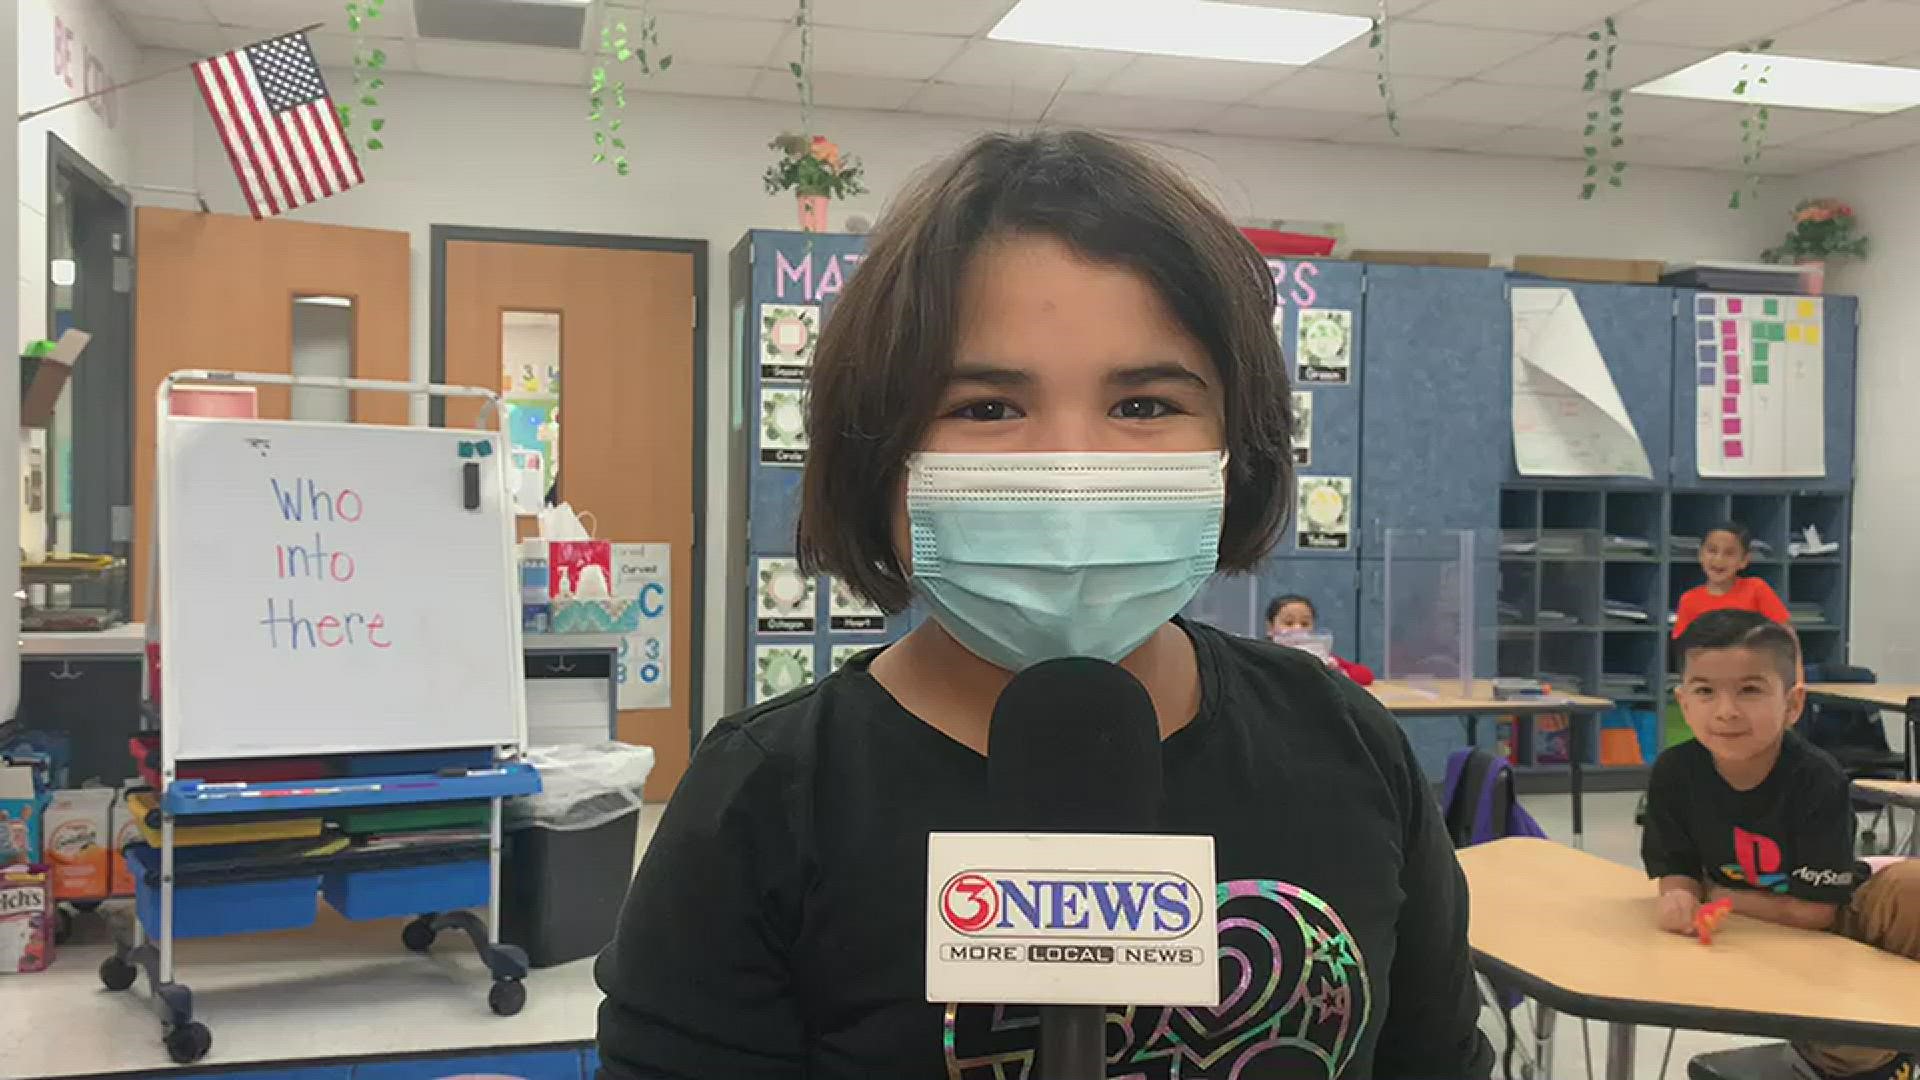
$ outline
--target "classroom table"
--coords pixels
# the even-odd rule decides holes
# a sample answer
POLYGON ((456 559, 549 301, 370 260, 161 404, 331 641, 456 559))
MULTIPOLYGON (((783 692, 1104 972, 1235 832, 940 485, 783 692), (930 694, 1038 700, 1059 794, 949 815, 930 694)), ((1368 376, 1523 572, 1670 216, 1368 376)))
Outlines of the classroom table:
POLYGON ((1905 751, 1907 763, 1907 779, 1920 781, 1920 683, 1812 683, 1805 686, 1810 698, 1842 703, 1863 705, 1904 714, 1906 727, 1905 751))
MULTIPOLYGON (((1910 828, 1907 849, 1908 856, 1920 857, 1920 783, 1901 781, 1864 779, 1852 781, 1852 796, 1859 801, 1913 811, 1915 819, 1910 828)), ((1897 840, 1897 819, 1891 827, 1897 840)))
POLYGON ((1628 1080, 1633 1070, 1635 1024, 1763 1037, 1896 1048, 1920 1045, 1920 963, 1827 933, 1796 930, 1734 915, 1721 925, 1711 946, 1655 928, 1655 887, 1641 871, 1548 841, 1513 837, 1459 851, 1471 892, 1470 942, 1478 970, 1536 1001, 1542 1013, 1540 1037, 1550 1036, 1554 1012, 1608 1022, 1606 1078, 1628 1080))
POLYGON ((1368 689, 1396 717, 1460 716, 1465 719, 1468 743, 1477 744, 1477 724, 1482 715, 1533 716, 1564 713, 1570 717, 1569 746, 1569 768, 1573 839, 1576 845, 1584 845, 1584 775, 1579 750, 1586 745, 1593 717, 1614 707, 1610 699, 1574 694, 1555 694, 1507 699, 1494 698, 1492 680, 1474 680, 1469 695, 1462 695, 1457 683, 1416 684, 1399 680, 1381 680, 1368 689))

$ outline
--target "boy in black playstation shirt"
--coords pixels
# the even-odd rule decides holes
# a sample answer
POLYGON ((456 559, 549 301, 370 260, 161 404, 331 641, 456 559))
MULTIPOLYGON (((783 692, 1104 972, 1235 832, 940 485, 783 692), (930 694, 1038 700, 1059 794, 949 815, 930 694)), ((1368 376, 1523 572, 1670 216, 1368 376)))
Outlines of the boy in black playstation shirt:
MULTIPOLYGON (((1659 882, 1659 927, 1678 934, 1693 934, 1695 913, 1703 901, 1729 898, 1735 913, 1795 928, 1833 932, 1920 960, 1920 859, 1896 863, 1875 874, 1854 858, 1849 783, 1835 761, 1788 729, 1804 704, 1795 640, 1785 628, 1754 612, 1728 609, 1704 613, 1681 635, 1682 681, 1676 693, 1694 740, 1663 752, 1652 770, 1642 853, 1648 875, 1659 882)), ((1891 1050, 1799 1044, 1795 1048, 1822 1077, 1913 1080, 1912 1057, 1891 1050)))

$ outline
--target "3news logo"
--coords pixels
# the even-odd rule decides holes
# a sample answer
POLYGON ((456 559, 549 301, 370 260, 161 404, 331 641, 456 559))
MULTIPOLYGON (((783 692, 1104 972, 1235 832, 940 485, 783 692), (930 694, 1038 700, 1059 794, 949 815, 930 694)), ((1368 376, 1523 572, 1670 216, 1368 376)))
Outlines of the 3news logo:
POLYGON ((1059 963, 1185 965, 1202 963, 1203 952, 1196 946, 1177 944, 1198 926, 1202 896, 1193 883, 1178 875, 1165 873, 1095 874, 1068 872, 968 870, 950 876, 938 897, 941 917, 946 926, 969 941, 942 943, 941 957, 951 961, 1001 963, 1059 963))

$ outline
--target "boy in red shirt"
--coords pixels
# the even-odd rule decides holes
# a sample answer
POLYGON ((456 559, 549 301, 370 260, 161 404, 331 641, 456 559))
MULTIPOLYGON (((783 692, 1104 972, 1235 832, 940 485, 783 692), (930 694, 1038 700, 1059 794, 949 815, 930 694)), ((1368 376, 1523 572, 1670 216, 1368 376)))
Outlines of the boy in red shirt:
MULTIPOLYGON (((1283 635, 1290 631, 1312 631, 1315 627, 1317 612, 1310 599, 1297 594, 1289 594, 1272 599, 1267 609, 1268 636, 1272 640, 1285 644, 1283 635)), ((1369 686, 1374 680, 1374 673, 1366 665, 1344 659, 1330 653, 1324 659, 1326 663, 1340 671, 1359 686, 1369 686)))
POLYGON ((1703 537, 1697 558, 1706 576, 1706 583, 1685 592, 1679 602, 1671 637, 1678 639, 1699 616, 1713 610, 1732 609, 1755 612, 1783 626, 1790 627, 1790 614, 1781 599, 1762 578, 1739 576, 1751 564, 1750 535, 1745 526, 1735 522, 1727 522, 1716 526, 1703 537))

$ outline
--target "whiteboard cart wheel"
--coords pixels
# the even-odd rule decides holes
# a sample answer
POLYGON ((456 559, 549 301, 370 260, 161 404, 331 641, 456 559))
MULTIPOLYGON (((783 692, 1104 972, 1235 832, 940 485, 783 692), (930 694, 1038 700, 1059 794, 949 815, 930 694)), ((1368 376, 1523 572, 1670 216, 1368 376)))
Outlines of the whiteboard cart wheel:
POLYGON ((411 921, 402 929, 402 943, 408 950, 418 953, 427 953, 431 948, 437 935, 432 925, 430 916, 422 916, 411 921))
POLYGON ((123 991, 131 987, 138 977, 138 969, 121 956, 115 955, 104 959, 98 969, 99 978, 108 991, 123 991))
POLYGON ((54 940, 56 945, 65 945, 71 936, 73 925, 73 915, 63 906, 55 908, 55 923, 54 940))
POLYGON ((99 900, 81 900, 72 902, 73 907, 79 912, 85 914, 89 914, 98 910, 104 901, 99 900))
POLYGON ((518 980, 507 979, 495 981, 489 991, 488 1002, 492 1011, 498 1016, 513 1016, 520 1012, 526 1001, 526 990, 523 983, 518 980))
POLYGON ((212 1040, 209 1029, 202 1023, 191 1021, 171 1028, 166 1033, 164 1039, 169 1056, 176 1064, 188 1064, 201 1060, 209 1052, 212 1040))

